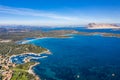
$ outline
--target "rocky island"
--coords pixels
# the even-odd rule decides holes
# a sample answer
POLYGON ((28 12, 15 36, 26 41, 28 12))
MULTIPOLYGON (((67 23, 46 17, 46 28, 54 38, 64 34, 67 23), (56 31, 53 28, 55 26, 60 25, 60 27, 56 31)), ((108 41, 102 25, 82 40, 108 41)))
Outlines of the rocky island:
POLYGON ((89 29, 120 29, 120 26, 116 24, 104 24, 106 23, 102 24, 90 23, 89 23, 87 27, 89 29))

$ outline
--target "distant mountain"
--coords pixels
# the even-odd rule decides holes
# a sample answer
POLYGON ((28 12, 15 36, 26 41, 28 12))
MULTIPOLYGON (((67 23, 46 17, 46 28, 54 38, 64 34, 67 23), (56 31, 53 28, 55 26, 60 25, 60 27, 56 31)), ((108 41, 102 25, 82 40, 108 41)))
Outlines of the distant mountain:
POLYGON ((99 24, 93 23, 89 23, 87 27, 89 29, 120 29, 120 25, 118 24, 99 24))

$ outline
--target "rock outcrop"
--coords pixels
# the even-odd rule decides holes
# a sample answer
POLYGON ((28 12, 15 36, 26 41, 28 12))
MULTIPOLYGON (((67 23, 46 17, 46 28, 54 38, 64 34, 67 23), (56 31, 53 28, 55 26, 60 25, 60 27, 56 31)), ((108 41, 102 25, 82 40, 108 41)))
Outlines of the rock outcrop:
POLYGON ((119 29, 120 27, 119 25, 115 24, 101 24, 91 23, 89 24, 88 24, 87 28, 90 29, 119 29))

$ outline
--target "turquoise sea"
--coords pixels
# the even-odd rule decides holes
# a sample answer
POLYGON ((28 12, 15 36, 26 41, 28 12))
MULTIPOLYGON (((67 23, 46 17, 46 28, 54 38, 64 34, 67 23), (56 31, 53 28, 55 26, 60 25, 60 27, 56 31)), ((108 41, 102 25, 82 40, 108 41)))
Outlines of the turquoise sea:
MULTIPOLYGON (((72 38, 46 38, 34 40, 27 43, 28 44, 33 44, 35 45, 44 47, 50 50, 52 54, 50 55, 40 55, 43 56, 49 56, 46 58, 34 58, 30 61, 34 61, 39 62, 41 63, 33 68, 33 69, 36 74, 43 80, 119 80, 120 78, 120 38, 108 37, 103 37, 99 35, 89 36, 76 35, 72 35, 72 38)), ((17 57, 20 62, 21 60, 19 56, 19 58, 17 57)))

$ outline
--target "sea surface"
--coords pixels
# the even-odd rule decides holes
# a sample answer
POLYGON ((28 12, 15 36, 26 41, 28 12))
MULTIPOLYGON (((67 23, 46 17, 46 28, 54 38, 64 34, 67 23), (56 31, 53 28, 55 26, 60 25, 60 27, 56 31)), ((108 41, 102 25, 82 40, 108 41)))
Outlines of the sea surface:
MULTIPOLYGON (((33 68, 33 69, 36 74, 42 79, 40 80, 120 80, 120 38, 110 37, 104 37, 100 35, 89 36, 77 35, 72 35, 72 37, 70 38, 46 38, 34 40, 32 40, 26 44, 33 44, 35 45, 44 47, 50 50, 52 54, 50 55, 41 55, 39 59, 39 56, 33 56, 36 57, 38 58, 34 58, 30 61, 34 61, 39 62, 41 63, 33 68), (43 56, 49 56, 46 58, 40 58, 43 56)), ((22 61, 20 57, 17 57, 13 59, 14 61, 14 59, 18 61, 19 60, 18 64, 19 63, 22 61), (19 59, 16 59, 17 58, 19 59)), ((29 56, 31 56, 30 54, 29 56)), ((14 62, 16 62, 15 60, 14 62)), ((30 38, 29 39, 30 41, 30 38)))
POLYGON ((45 31, 58 30, 74 30, 82 32, 99 32, 112 33, 117 33, 115 34, 120 33, 120 30, 106 29, 88 29, 84 26, 79 26, 81 27, 70 27, 72 28, 68 27, 65 27, 61 28, 63 27, 55 28, 43 28, 40 30, 45 31))

